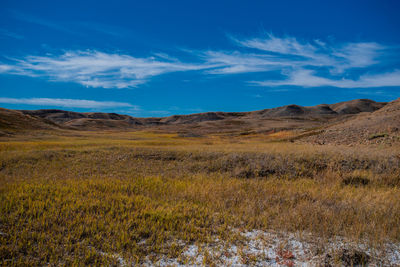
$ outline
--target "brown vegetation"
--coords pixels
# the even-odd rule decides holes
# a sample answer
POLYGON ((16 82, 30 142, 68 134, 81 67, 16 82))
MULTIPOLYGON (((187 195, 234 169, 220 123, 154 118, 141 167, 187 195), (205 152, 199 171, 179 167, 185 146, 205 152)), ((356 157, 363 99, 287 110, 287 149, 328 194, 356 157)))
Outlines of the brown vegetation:
MULTIPOLYGON (((232 253, 228 247, 235 246, 242 263, 252 265, 260 259, 293 266, 299 256, 286 244, 279 245, 273 258, 257 256, 247 249, 248 242, 243 234, 259 230, 280 237, 296 233, 312 242, 311 256, 321 259, 317 264, 389 264, 385 255, 388 246, 398 248, 400 243, 400 143, 392 141, 374 145, 379 140, 392 140, 397 133, 399 102, 395 101, 376 111, 354 115, 309 115, 317 110, 348 113, 361 102, 354 101, 349 104, 323 105, 313 108, 290 106, 267 111, 248 113, 212 113, 170 117, 162 119, 137 119, 136 130, 132 131, 133 118, 125 115, 97 113, 67 113, 63 111, 43 111, 45 115, 23 113, 18 111, 0 110, 0 126, 3 134, 0 138, 0 261, 4 265, 113 265, 155 263, 164 258, 173 259, 182 264, 189 263, 184 251, 191 246, 203 247, 202 265, 226 264, 219 259, 232 253), (333 246, 331 240, 339 240, 343 243, 364 243, 364 250, 333 246), (338 145, 337 140, 350 140, 354 146, 338 145), (295 117, 281 117, 282 112, 296 113, 295 117), (212 251, 220 250, 221 254, 209 254, 207 247, 212 251), (323 146, 304 142, 327 142, 323 146), (139 125, 148 120, 149 126, 139 125), (91 131, 76 130, 89 127, 91 131)), ((278 241, 265 239, 266 246, 278 241)))
MULTIPOLYGON (((155 134, 146 132, 98 133, 82 132, 80 136, 31 141, 9 141, 0 143, 0 233, 0 257, 6 265, 78 264, 118 264, 117 258, 111 255, 119 254, 127 262, 143 262, 149 255, 156 261, 161 255, 174 258, 179 256, 185 245, 199 242, 212 243, 218 238, 238 245, 242 242, 234 229, 260 229, 265 231, 308 232, 323 239, 340 236, 356 242, 367 240, 370 247, 378 247, 383 243, 399 241, 400 198, 400 159, 396 148, 358 148, 304 145, 289 143, 268 143, 256 136, 183 138, 173 134, 155 134)), ((347 252, 343 253, 343 261, 358 260, 358 256, 347 252)), ((243 261, 251 261, 251 255, 243 254, 243 261)))
POLYGON ((391 102, 382 108, 371 113, 361 113, 346 121, 332 125, 327 127, 321 135, 315 136, 309 139, 308 141, 326 144, 328 143, 335 144, 385 144, 400 143, 400 99, 396 100, 391 102))

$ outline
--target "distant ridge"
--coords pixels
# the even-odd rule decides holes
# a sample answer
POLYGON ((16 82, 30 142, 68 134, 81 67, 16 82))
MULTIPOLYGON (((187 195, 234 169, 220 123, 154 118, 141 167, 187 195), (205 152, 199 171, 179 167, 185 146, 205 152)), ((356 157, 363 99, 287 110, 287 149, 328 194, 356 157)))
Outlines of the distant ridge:
POLYGON ((329 104, 330 108, 339 114, 356 114, 362 112, 372 112, 381 108, 387 104, 386 102, 377 102, 367 99, 356 99, 358 100, 354 100, 343 102, 338 103, 330 105, 329 104))
POLYGON ((313 116, 326 115, 349 114, 356 114, 362 112, 371 112, 377 110, 381 108, 387 104, 386 102, 376 102, 372 100, 366 99, 359 99, 333 104, 322 104, 315 106, 309 107, 305 107, 297 105, 290 105, 269 109, 253 112, 256 114, 267 117, 282 117, 301 116, 305 116, 309 115, 313 116))
POLYGON ((215 121, 238 118, 268 118, 283 117, 306 116, 312 116, 316 117, 328 115, 349 114, 356 114, 362 112, 371 112, 383 107, 387 103, 364 99, 359 99, 330 105, 324 104, 311 107, 305 107, 297 105, 289 105, 281 107, 250 112, 210 112, 185 115, 175 115, 167 117, 157 118, 137 118, 126 115, 122 115, 114 113, 103 113, 97 112, 83 113, 53 109, 37 110, 22 110, 21 112, 24 114, 49 120, 55 123, 73 127, 99 127, 101 128, 114 127, 128 128, 140 125, 144 126, 153 125, 188 124, 209 121, 215 121))
POLYGON ((255 114, 260 115, 263 117, 285 117, 314 115, 315 116, 332 115, 336 115, 337 113, 331 109, 329 105, 324 104, 312 107, 304 107, 296 105, 289 105, 281 107, 259 111, 256 111, 255 114))
POLYGON ((77 112, 54 109, 30 110, 16 110, 0 109, 0 134, 11 134, 15 132, 29 130, 111 130, 148 129, 179 133, 185 136, 198 136, 203 134, 218 133, 230 134, 267 133, 295 129, 303 131, 314 128, 322 127, 345 120, 364 112, 371 113, 384 107, 387 103, 364 99, 359 99, 333 104, 321 104, 316 106, 306 107, 295 105, 290 105, 274 108, 248 112, 210 112, 154 118, 140 118, 113 113, 89 112, 77 112))

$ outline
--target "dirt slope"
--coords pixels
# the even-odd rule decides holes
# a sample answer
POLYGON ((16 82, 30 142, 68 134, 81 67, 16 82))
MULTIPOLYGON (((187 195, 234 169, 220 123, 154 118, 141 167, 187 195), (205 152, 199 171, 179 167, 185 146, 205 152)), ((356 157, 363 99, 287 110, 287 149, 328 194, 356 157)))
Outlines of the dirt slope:
POLYGON ((360 113, 350 119, 328 127, 322 134, 307 138, 307 141, 323 144, 357 144, 362 143, 366 144, 375 143, 384 143, 391 144, 400 142, 400 99, 390 102, 380 109, 370 113, 360 113))
POLYGON ((19 111, 0 108, 0 136, 12 134, 17 132, 33 130, 58 130, 62 128, 53 122, 49 120, 38 117, 25 114, 19 111))
POLYGON ((333 115, 337 115, 337 113, 330 108, 329 105, 323 104, 320 105, 312 107, 304 107, 296 105, 288 105, 286 106, 263 110, 252 113, 256 116, 258 115, 262 117, 282 117, 305 116, 314 116, 333 115))
POLYGON ((383 107, 388 103, 384 102, 377 102, 367 99, 358 99, 354 100, 348 101, 329 105, 330 108, 339 114, 356 114, 362 112, 372 112, 379 109, 383 107))

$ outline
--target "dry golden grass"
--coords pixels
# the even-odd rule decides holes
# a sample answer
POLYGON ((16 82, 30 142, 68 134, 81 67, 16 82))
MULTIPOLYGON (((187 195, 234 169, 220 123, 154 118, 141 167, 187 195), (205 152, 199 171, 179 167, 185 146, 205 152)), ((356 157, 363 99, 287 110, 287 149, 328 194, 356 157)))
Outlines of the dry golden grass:
POLYGON ((342 236, 354 241, 367 240, 373 247, 388 242, 400 242, 400 160, 398 147, 374 147, 315 146, 280 142, 270 143, 270 139, 257 135, 232 137, 216 136, 193 138, 181 138, 177 135, 145 132, 102 132, 98 133, 83 133, 32 139, 26 137, 0 142, 0 258, 3 265, 44 265, 117 264, 117 259, 111 255, 117 253, 132 262, 142 262, 146 256, 157 257, 163 255, 178 257, 183 248, 181 242, 212 242, 216 237, 233 242, 239 238, 234 229, 257 229, 292 232, 305 231, 322 238, 342 236))

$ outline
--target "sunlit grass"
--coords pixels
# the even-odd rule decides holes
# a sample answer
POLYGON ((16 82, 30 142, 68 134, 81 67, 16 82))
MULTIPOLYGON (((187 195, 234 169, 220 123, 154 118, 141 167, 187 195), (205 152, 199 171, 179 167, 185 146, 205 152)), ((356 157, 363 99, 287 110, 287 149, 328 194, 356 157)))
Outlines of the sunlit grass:
POLYGON ((368 240, 373 247, 387 241, 400 241, 400 160, 398 148, 314 146, 287 142, 272 143, 261 135, 232 137, 216 136, 193 138, 182 138, 177 135, 143 132, 104 132, 65 136, 55 136, 47 140, 15 140, 0 143, 0 257, 5 265, 42 265, 48 263, 59 265, 80 264, 116 264, 115 252, 131 262, 141 262, 148 256, 165 255, 176 258, 182 249, 182 243, 211 242, 217 238, 233 242, 239 238, 233 229, 259 229, 291 232, 304 231, 323 238, 343 236, 353 240, 368 240))

